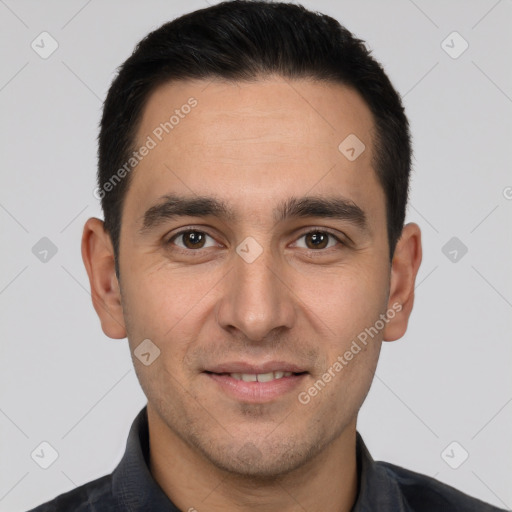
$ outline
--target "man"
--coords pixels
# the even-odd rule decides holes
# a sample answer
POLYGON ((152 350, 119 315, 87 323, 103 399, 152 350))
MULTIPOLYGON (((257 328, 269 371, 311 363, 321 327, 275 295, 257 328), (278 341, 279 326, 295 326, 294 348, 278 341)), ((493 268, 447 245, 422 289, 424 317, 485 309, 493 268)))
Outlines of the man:
POLYGON ((105 333, 112 338, 128 338, 135 368, 148 402, 134 422, 123 459, 113 473, 63 495, 34 510, 281 511, 489 511, 498 510, 434 480, 393 465, 373 462, 356 430, 357 415, 369 389, 383 342, 403 336, 413 306, 415 278, 421 261, 420 229, 414 224, 404 225, 411 155, 408 125, 399 96, 366 47, 333 19, 291 4, 233 1, 188 14, 150 33, 122 66, 107 95, 99 140, 98 196, 102 201, 106 221, 88 219, 83 232, 82 253, 91 284, 93 302, 105 333))

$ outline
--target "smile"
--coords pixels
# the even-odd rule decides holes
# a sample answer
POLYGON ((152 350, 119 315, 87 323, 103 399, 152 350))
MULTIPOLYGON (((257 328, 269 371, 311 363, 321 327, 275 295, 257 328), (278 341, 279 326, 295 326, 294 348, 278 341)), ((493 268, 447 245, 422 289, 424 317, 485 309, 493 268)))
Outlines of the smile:
POLYGON ((284 399, 293 391, 297 392, 301 389, 300 385, 308 374, 307 372, 296 372, 279 370, 260 372, 251 372, 246 370, 245 372, 213 372, 209 371, 203 372, 215 386, 213 391, 219 391, 224 395, 238 402, 249 403, 261 403, 274 402, 280 399, 284 399))
POLYGON ((280 379, 284 377, 289 377, 293 375, 293 372, 283 371, 276 371, 274 372, 262 373, 258 374, 244 373, 230 373, 229 376, 236 380, 240 380, 246 382, 268 382, 274 380, 280 379))

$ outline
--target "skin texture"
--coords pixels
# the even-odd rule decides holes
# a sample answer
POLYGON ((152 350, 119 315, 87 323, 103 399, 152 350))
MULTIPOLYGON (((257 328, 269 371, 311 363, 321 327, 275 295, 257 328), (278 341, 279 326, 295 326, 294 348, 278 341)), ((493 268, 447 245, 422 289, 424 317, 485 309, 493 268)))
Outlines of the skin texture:
POLYGON ((160 124, 193 97, 198 103, 136 166, 124 204, 120 242, 120 283, 115 276, 112 245, 100 219, 86 221, 81 250, 90 280, 94 305, 107 337, 128 339, 132 353, 144 339, 151 339, 161 354, 149 367, 133 357, 136 372, 148 400, 151 470, 161 487, 181 510, 238 511, 351 510, 357 491, 355 448, 356 419, 374 375, 382 341, 392 341, 403 336, 413 304, 415 279, 421 260, 420 230, 415 224, 406 225, 391 264, 389 260, 384 194, 372 166, 373 118, 368 108, 357 92, 338 84, 268 77, 249 83, 214 81, 185 81, 162 85, 149 98, 139 127, 136 147, 140 147, 160 124), (203 370, 232 360, 258 364, 276 360, 294 364, 305 372, 297 386, 269 401, 253 402, 232 398, 203 370), (141 234, 145 212, 168 194, 214 197, 233 210, 230 219, 207 214, 166 219, 141 234), (363 210, 366 220, 365 230, 351 220, 319 216, 298 217, 276 220, 274 210, 291 198, 343 198, 363 210), (299 393, 309 390, 349 348, 355 338, 393 308, 393 318, 338 373, 305 405, 298 400, 299 393), (355 134, 367 147, 355 161, 349 161, 337 147, 350 134, 355 134), (186 238, 174 236, 186 227, 207 234, 204 248, 187 248, 186 238), (254 238, 262 253, 249 264, 235 250, 248 237, 254 238), (316 248, 307 232, 312 229, 333 234, 325 248, 316 248))

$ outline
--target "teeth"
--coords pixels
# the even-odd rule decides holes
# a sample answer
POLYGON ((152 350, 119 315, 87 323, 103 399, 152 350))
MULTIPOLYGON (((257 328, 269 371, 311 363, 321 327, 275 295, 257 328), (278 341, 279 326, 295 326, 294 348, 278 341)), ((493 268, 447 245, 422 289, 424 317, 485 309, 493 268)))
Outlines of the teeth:
POLYGON ((270 372, 262 374, 252 374, 238 373, 234 373, 228 374, 233 378, 237 380, 241 380, 245 382, 267 382, 285 377, 293 376, 293 372, 275 371, 277 372, 270 372))
POLYGON ((259 374, 258 373, 257 378, 258 382, 268 382, 275 379, 274 374, 273 372, 269 372, 271 373, 259 374))

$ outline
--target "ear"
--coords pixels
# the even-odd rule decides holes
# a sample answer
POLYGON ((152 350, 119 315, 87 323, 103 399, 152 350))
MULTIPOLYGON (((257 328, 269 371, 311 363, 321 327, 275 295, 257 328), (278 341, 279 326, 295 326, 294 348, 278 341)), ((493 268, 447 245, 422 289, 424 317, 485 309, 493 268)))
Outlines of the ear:
POLYGON ((81 248, 83 261, 87 271, 90 283, 93 305, 100 319, 103 332, 110 338, 118 339, 125 338, 126 334, 119 283, 115 272, 114 253, 110 235, 105 231, 103 222, 96 218, 90 218, 85 224, 83 232, 81 248))
POLYGON ((393 341, 402 337, 406 333, 409 317, 413 308, 414 298, 415 281, 422 257, 421 236, 420 228, 415 223, 409 223, 404 227, 394 253, 391 268, 390 291, 388 302, 388 312, 394 311, 394 316, 388 313, 389 320, 383 332, 383 341, 393 341))

